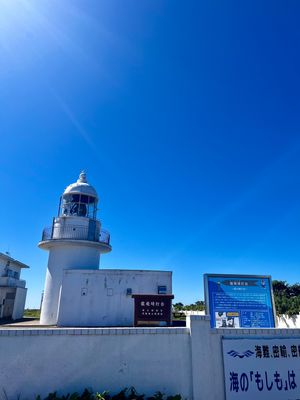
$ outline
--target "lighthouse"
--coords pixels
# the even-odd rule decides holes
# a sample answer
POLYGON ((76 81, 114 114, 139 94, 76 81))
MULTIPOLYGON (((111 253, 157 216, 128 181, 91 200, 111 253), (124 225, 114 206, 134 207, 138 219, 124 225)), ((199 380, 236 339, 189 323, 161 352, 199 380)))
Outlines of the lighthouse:
POLYGON ((87 178, 85 172, 81 172, 77 181, 66 188, 60 199, 57 217, 54 217, 51 227, 44 229, 42 239, 38 244, 39 248, 49 251, 49 255, 46 276, 40 323, 44 325, 56 325, 58 317, 63 278, 65 271, 70 270, 99 270, 100 254, 111 252, 110 237, 109 233, 101 229, 101 223, 97 216, 97 208, 99 199, 96 190, 87 182, 87 178))

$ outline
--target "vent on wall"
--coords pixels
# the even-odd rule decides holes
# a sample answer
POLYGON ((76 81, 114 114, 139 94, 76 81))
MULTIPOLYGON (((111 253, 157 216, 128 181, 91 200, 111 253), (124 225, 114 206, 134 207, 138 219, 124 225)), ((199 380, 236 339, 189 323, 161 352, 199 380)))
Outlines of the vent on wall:
POLYGON ((158 294, 166 294, 167 292, 167 288, 164 284, 164 286, 158 286, 158 294))

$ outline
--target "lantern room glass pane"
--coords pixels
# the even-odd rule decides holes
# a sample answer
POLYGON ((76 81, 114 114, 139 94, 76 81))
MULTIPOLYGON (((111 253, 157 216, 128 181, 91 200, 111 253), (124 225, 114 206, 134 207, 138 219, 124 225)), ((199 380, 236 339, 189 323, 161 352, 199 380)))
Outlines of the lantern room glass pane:
POLYGON ((90 203, 89 202, 89 196, 85 195, 81 195, 80 202, 86 204, 90 203))
POLYGON ((66 216, 66 215, 70 215, 70 209, 72 202, 72 195, 64 195, 62 199, 61 214, 61 215, 66 216))
POLYGON ((63 196, 60 214, 62 216, 74 216, 87 217, 92 219, 96 219, 97 204, 97 200, 95 197, 86 195, 78 194, 67 194, 63 196))
POLYGON ((71 201, 75 203, 75 202, 78 203, 79 203, 80 199, 80 194, 72 194, 71 196, 72 200, 71 201))

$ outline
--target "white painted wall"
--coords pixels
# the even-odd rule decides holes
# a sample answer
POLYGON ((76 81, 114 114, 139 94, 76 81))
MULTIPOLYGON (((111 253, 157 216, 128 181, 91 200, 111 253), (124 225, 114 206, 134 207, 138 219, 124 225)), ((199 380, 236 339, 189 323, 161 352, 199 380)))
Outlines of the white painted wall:
POLYGON ((261 338, 274 337, 278 338, 291 337, 295 336, 299 337, 300 333, 300 329, 280 329, 276 328, 262 329, 215 329, 210 328, 210 320, 208 316, 192 315, 187 319, 188 326, 191 332, 191 357, 193 376, 193 394, 195 400, 225 400, 225 394, 224 377, 222 353, 222 337, 231 338, 261 338))
POLYGON ((20 319, 23 317, 25 305, 27 290, 28 289, 19 287, 17 288, 16 289, 16 294, 15 298, 13 311, 12 318, 14 320, 20 319))
POLYGON ((133 326, 134 318, 134 300, 126 294, 128 288, 132 289, 132 293, 143 294, 158 294, 158 286, 165 285, 167 288, 167 294, 172 294, 172 272, 168 271, 122 270, 66 270, 63 274, 63 280, 59 306, 58 323, 59 326, 133 326))
POLYGON ((20 278, 21 269, 20 266, 12 261, 9 262, 9 265, 6 264, 8 264, 8 260, 3 257, 0 256, 0 277, 8 276, 7 275, 7 269, 13 272, 17 272, 20 278))
POLYGON ((60 294, 64 270, 72 268, 83 269, 99 269, 100 251, 92 241, 90 246, 86 241, 81 244, 81 241, 76 240, 74 244, 70 241, 65 243, 61 242, 61 244, 55 242, 49 253, 48 265, 46 275, 43 303, 41 313, 41 324, 47 325, 56 324, 57 320, 60 294))
MULTIPOLYGON (((71 239, 76 237, 76 228, 82 233, 82 228, 86 228, 86 239, 88 239, 88 229, 90 221, 90 218, 85 217, 71 216, 64 216, 55 218, 54 222, 53 233, 53 239, 71 239)), ((95 232, 99 236, 101 228, 101 224, 98 219, 95 223, 95 232)))
POLYGON ((188 399, 192 399, 191 387, 190 350, 190 337, 187 329, 181 328, 117 329, 105 328, 103 329, 84 329, 28 330, 5 332, 8 336, 3 336, 1 330, 0 349, 0 393, 4 389, 9 399, 32 399, 38 394, 45 396, 50 392, 66 393, 76 391, 82 391, 85 387, 100 391, 108 389, 115 393, 126 387, 135 386, 138 391, 150 395, 159 390, 168 394, 181 393, 188 399))
MULTIPOLYGON (((290 317, 287 315, 276 316, 276 327, 279 328, 300 328, 300 314, 290 317)), ((205 315, 205 311, 183 311, 183 312, 186 316, 191 315, 205 315)))
POLYGON ((57 391, 61 394, 73 391, 82 391, 85 387, 100 391, 108 389, 115 393, 122 389, 134 385, 138 391, 149 395, 158 390, 170 394, 180 393, 188 400, 225 400, 225 394, 221 343, 222 337, 235 338, 300 337, 300 329, 211 329, 209 316, 191 315, 188 319, 188 328, 82 328, 26 329, 0 328, 0 392, 6 391, 8 400, 21 397, 21 399, 34 398, 38 394, 44 396, 51 391, 57 391))
POLYGON ((300 328, 300 314, 297 315, 292 317, 290 317, 287 315, 283 315, 279 317, 277 317, 277 326, 280 328, 300 328))

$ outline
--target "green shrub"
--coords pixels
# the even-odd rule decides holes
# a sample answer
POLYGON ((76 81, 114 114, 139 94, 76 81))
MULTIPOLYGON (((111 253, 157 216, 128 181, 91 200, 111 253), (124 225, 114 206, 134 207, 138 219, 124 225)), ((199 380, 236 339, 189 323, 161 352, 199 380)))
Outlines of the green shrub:
POLYGON ((58 396, 56 392, 49 393, 44 399, 37 395, 36 400, 184 400, 180 394, 175 395, 166 397, 164 394, 158 391, 153 396, 147 397, 143 394, 138 394, 134 387, 129 387, 131 388, 126 388, 120 391, 118 394, 112 395, 107 391, 100 393, 98 392, 94 393, 86 388, 81 395, 76 392, 65 395, 58 396))

